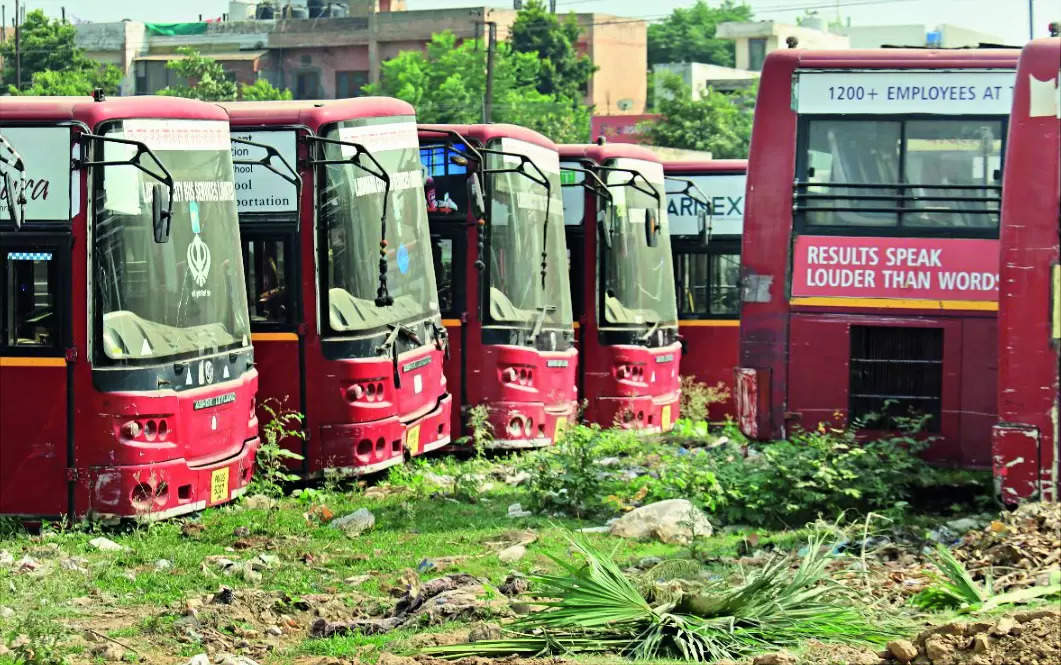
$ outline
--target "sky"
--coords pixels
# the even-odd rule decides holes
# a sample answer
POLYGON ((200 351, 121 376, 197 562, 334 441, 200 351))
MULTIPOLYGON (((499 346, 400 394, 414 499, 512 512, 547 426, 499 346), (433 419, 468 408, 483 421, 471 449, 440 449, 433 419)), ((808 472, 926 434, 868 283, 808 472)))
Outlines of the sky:
MULTIPOLYGON (((1028 39, 1028 0, 749 0, 757 18, 791 23, 807 9, 814 9, 824 18, 850 17, 853 25, 923 24, 932 28, 941 23, 949 23, 1001 36, 1004 43, 1021 44, 1028 39)), ((28 0, 22 3, 30 9, 43 9, 49 15, 58 16, 64 6, 68 15, 83 20, 103 22, 129 19, 153 22, 196 21, 199 15, 215 17, 228 10, 228 0, 182 0, 170 3, 155 3, 142 0, 28 0)), ((674 8, 691 6, 694 0, 658 0, 648 3, 643 0, 557 0, 558 11, 597 12, 656 20, 664 17, 674 8)), ((469 6, 512 7, 512 2, 503 0, 406 0, 409 10, 469 6)), ((1061 0, 1031 0, 1034 7, 1034 28, 1036 37, 1047 35, 1047 24, 1053 20, 1061 20, 1061 0)), ((14 0, 0 0, 0 4, 5 6, 9 20, 13 13, 14 0)))

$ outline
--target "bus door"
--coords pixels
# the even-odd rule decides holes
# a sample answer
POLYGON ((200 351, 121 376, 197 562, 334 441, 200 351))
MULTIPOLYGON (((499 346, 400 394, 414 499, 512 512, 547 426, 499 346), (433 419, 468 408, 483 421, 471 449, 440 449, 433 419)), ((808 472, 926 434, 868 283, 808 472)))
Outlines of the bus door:
MULTIPOLYGON (((445 223, 432 225, 431 237, 434 268, 437 286, 441 319, 449 338, 449 357, 444 360, 444 374, 450 394, 459 398, 459 405, 466 404, 463 365, 465 345, 463 318, 466 311, 466 291, 465 287, 467 231, 463 223, 451 224, 445 223)), ((461 408, 452 408, 452 432, 461 432, 461 408)))
MULTIPOLYGON (((297 296, 300 284, 296 258, 298 243, 297 231, 292 225, 275 225, 252 222, 241 226, 241 240, 256 367, 259 371, 259 396, 274 396, 273 401, 258 397, 257 414, 262 427, 273 419, 272 412, 291 411, 306 413, 304 346, 298 323, 301 319, 300 300, 297 296)), ((284 447, 304 456, 303 441, 289 436, 283 443, 284 447)))
MULTIPOLYGON (((584 343, 584 339, 586 332, 585 309, 585 288, 587 276, 585 253, 585 237, 581 226, 568 225, 566 229, 567 234, 566 238, 568 257, 569 276, 572 294, 572 311, 575 330, 575 343, 581 354, 587 348, 584 343)), ((585 365, 588 359, 584 357, 580 359, 580 370, 577 376, 578 395, 585 396, 584 387, 585 365)), ((581 187, 577 192, 582 193, 581 187)))
POLYGON ((0 513, 30 515, 57 516, 69 511, 66 468, 73 467, 71 366, 66 361, 66 350, 69 346, 70 276, 69 272, 71 240, 69 234, 43 234, 23 231, 0 233, 0 424, 0 513))

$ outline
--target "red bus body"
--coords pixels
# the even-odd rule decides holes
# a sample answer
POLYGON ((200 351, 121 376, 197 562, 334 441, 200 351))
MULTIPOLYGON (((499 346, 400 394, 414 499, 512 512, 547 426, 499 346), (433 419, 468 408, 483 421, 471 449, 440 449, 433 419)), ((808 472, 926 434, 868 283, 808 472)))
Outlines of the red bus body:
POLYGON ((1058 500, 1059 343, 1061 339, 1061 275, 1059 245, 1061 214, 1061 174, 1058 161, 1061 154, 1059 71, 1061 64, 1061 38, 1030 41, 1020 56, 1010 121, 1003 189, 999 313, 999 421, 993 431, 993 468, 1001 498, 1008 504, 1027 499, 1058 500))
POLYGON ((749 162, 742 267, 742 300, 737 405, 743 432, 757 438, 782 437, 791 426, 809 427, 839 417, 872 429, 892 429, 909 408, 930 416, 928 432, 939 435, 925 455, 931 460, 977 467, 990 465, 990 431, 996 412, 997 217, 1002 147, 1017 52, 999 49, 961 51, 886 49, 870 51, 775 51, 768 56, 759 88, 749 162))
MULTIPOLYGON (((570 186, 564 196, 568 243, 571 253, 572 284, 577 291, 575 297, 581 361, 580 390, 588 401, 584 418, 605 427, 617 426, 647 434, 670 430, 679 414, 680 390, 679 366, 682 361, 682 346, 679 340, 672 287, 673 275, 665 212, 665 188, 659 160, 650 150, 630 144, 560 145, 560 155, 566 165, 594 173, 615 197, 621 190, 625 208, 628 188, 612 184, 626 173, 606 170, 611 167, 643 168, 642 174, 652 181, 662 199, 657 204, 664 231, 658 234, 656 249, 647 247, 642 224, 637 226, 623 213, 623 220, 633 231, 623 234, 623 247, 609 248, 601 241, 603 231, 598 228, 599 197, 590 187, 570 186), (613 287, 605 283, 610 276, 617 283, 625 278, 644 291, 654 282, 661 287, 654 295, 660 300, 657 313, 619 324, 610 320, 605 303, 613 287), (654 280, 647 272, 654 267, 667 284, 654 280), (648 318, 655 318, 659 324, 653 332, 648 318), (651 266, 636 261, 651 256, 651 266), (606 265, 611 258, 617 259, 614 269, 606 265), (649 340, 639 341, 640 336, 651 333, 649 340), (659 170, 655 175, 649 171, 653 165, 659 170)), ((612 228, 613 245, 619 242, 619 232, 612 228)))
MULTIPOLYGON (((96 102, 86 97, 7 97, 0 101, 0 134, 20 151, 26 166, 26 222, 16 231, 4 209, 0 229, 0 310, 5 311, 0 356, 0 512, 32 519, 68 517, 160 519, 227 502, 242 493, 251 478, 259 439, 253 404, 258 378, 246 325, 245 302, 226 287, 241 282, 226 115, 215 105, 178 98, 135 97, 96 102), (135 167, 85 164, 131 157, 128 146, 85 137, 90 134, 141 141, 165 164, 175 183, 169 240, 157 244, 152 236, 145 188, 156 181, 137 178, 135 167), (209 160, 213 172, 200 167, 209 160)), ((142 163, 162 175, 149 156, 142 163)))
POLYGON ((679 331, 685 342, 682 372, 710 386, 724 385, 730 394, 729 400, 710 405, 709 417, 713 422, 736 417, 734 371, 738 364, 740 311, 739 275, 747 165, 747 160, 709 160, 685 162, 664 162, 665 176, 692 181, 707 198, 710 225, 704 239, 697 225, 697 211, 702 204, 696 198, 697 194, 683 191, 683 182, 669 184, 668 219, 670 223, 678 308, 679 331))
MULTIPOLYGON (((428 178, 427 197, 443 318, 450 340, 450 354, 445 366, 453 394, 458 396, 462 408, 453 410, 452 429, 470 435, 463 422, 472 406, 486 405, 495 448, 530 448, 550 445, 577 414, 576 374, 579 354, 574 346, 562 224, 557 146, 537 132, 513 125, 493 124, 489 125, 423 125, 420 132, 421 158, 428 178), (450 147, 469 143, 474 150, 496 150, 523 155, 541 169, 551 184, 546 288, 542 288, 541 247, 517 253, 511 239, 522 233, 542 237, 542 210, 521 208, 518 197, 544 202, 544 189, 515 174, 488 175, 469 150, 467 164, 454 164, 450 147), (557 307, 555 312, 544 314, 539 335, 532 336, 535 321, 514 322, 496 317, 495 307, 516 307, 494 287, 503 281, 511 290, 527 287, 530 301, 557 307), (480 225, 471 204, 467 178, 475 174, 484 185, 486 213, 480 225), (512 214, 503 206, 509 191, 501 187, 524 189, 514 192, 516 207, 512 214)), ((514 158, 484 153, 480 155, 490 168, 515 167, 514 158)))
MULTIPOLYGON (((251 306, 253 338, 261 376, 259 405, 303 413, 305 439, 285 437, 284 445, 305 458, 294 468, 307 478, 327 472, 358 475, 375 472, 450 443, 450 399, 443 370, 444 339, 438 313, 422 193, 413 108, 406 103, 388 98, 360 98, 319 102, 237 102, 225 104, 234 137, 275 147, 301 177, 301 203, 296 206, 295 187, 258 166, 236 165, 241 232, 251 306), (388 154, 394 165, 383 163, 392 180, 386 258, 391 290, 408 274, 417 283, 395 295, 394 309, 378 306, 368 297, 376 293, 376 267, 380 253, 378 201, 367 201, 362 190, 381 195, 372 176, 358 167, 319 163, 325 158, 340 159, 355 148, 321 141, 328 138, 360 144, 382 161, 388 154), (418 338, 397 335, 397 350, 384 348, 390 322, 407 326, 418 338), (346 323, 343 302, 364 313, 361 321, 346 323), (414 287, 431 293, 415 308, 410 306, 414 287), (348 261, 366 266, 360 285, 348 261), (363 286, 357 296, 342 295, 363 286)), ((233 154, 251 158, 263 156, 264 150, 236 143, 233 154)), ((259 408, 259 419, 270 417, 259 408)))

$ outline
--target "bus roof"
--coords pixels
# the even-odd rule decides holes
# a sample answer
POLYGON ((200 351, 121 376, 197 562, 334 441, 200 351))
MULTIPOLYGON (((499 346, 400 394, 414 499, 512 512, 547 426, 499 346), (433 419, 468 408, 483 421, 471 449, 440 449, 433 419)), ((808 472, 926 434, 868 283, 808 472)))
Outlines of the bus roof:
MULTIPOLYGON (((537 132, 528 128, 512 124, 502 123, 492 123, 488 124, 422 124, 421 129, 448 131, 455 132, 466 138, 474 139, 484 144, 493 139, 508 138, 525 141, 555 151, 557 150, 557 145, 548 138, 537 132)), ((422 136, 430 136, 431 132, 424 132, 422 136)))
POLYGON ((332 100, 258 101, 248 102, 227 102, 220 104, 228 113, 231 124, 235 126, 303 125, 315 132, 322 126, 357 118, 399 116, 415 116, 415 111, 411 105, 401 100, 385 97, 362 97, 332 100))
POLYGON ((718 160, 674 161, 664 161, 663 166, 665 173, 745 173, 747 169, 747 159, 720 159, 718 160))
POLYGON ((905 48, 838 50, 804 50, 798 49, 778 49, 768 54, 763 66, 764 73, 773 68, 804 69, 879 69, 1014 68, 1020 53, 1020 49, 919 49, 905 48))
POLYGON ((80 122, 92 129, 104 121, 138 118, 202 119, 228 121, 223 109, 216 104, 179 97, 155 96, 116 97, 97 102, 87 96, 5 96, 0 99, 0 117, 5 122, 80 122))
POLYGON ((623 143, 604 143, 603 145, 593 143, 589 144, 564 144, 559 146, 561 158, 571 158, 588 159, 598 164, 610 159, 624 158, 635 159, 659 163, 660 161, 657 155, 647 148, 635 144, 623 143))

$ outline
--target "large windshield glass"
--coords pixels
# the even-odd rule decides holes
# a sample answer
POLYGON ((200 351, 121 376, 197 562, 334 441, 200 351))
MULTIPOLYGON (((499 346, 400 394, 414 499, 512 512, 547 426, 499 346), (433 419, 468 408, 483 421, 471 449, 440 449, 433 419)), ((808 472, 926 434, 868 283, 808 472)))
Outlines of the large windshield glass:
MULTIPOLYGON (((387 288, 394 305, 379 308, 375 303, 380 280, 379 260, 384 183, 366 170, 351 163, 325 165, 320 204, 320 220, 326 232, 327 260, 325 280, 328 295, 330 328, 337 332, 363 330, 437 316, 439 311, 424 197, 423 180, 415 121, 413 117, 375 117, 345 121, 327 133, 325 138, 359 144, 369 150, 391 179, 386 225, 387 288)), ((324 143, 327 160, 351 159, 357 152, 354 147, 324 143)), ((371 169, 376 167, 363 154, 360 161, 371 169)))
POLYGON ((610 236, 610 246, 602 246, 604 270, 603 281, 604 293, 603 324, 640 325, 675 324, 677 318, 670 242, 662 164, 626 158, 608 161, 604 166, 624 170, 603 172, 613 198, 607 232, 610 236), (659 229, 655 236, 655 246, 649 246, 645 214, 653 211, 659 229), (630 171, 636 171, 643 175, 630 184, 630 171), (650 195, 648 183, 660 194, 661 201, 650 195))
MULTIPOLYGON (((494 173, 488 178, 490 199, 490 315, 493 321, 533 325, 541 315, 543 328, 569 330, 572 325, 571 301, 558 154, 554 151, 526 142, 508 138, 492 142, 488 147, 529 157, 546 176, 550 184, 549 198, 543 185, 520 173, 494 173), (546 257, 546 271, 544 289, 541 274, 543 244, 546 257), (543 227, 547 206, 549 218, 547 233, 543 227)), ((514 158, 487 154, 487 168, 516 168, 520 163, 514 158)), ((540 180, 540 176, 528 165, 527 170, 540 180)))
MULTIPOLYGON (((151 148, 173 177, 174 188, 169 241, 159 244, 153 238, 152 203, 158 181, 130 164, 107 166, 96 171, 94 281, 102 323, 102 352, 111 360, 142 360, 206 354, 230 348, 249 345, 248 315, 236 212, 228 124, 222 121, 139 119, 110 124, 104 135, 108 137, 141 141, 151 148)), ((108 162, 132 159, 136 149, 126 144, 96 142, 97 156, 108 162)), ((152 162, 146 157, 141 162, 150 169, 152 162)))

